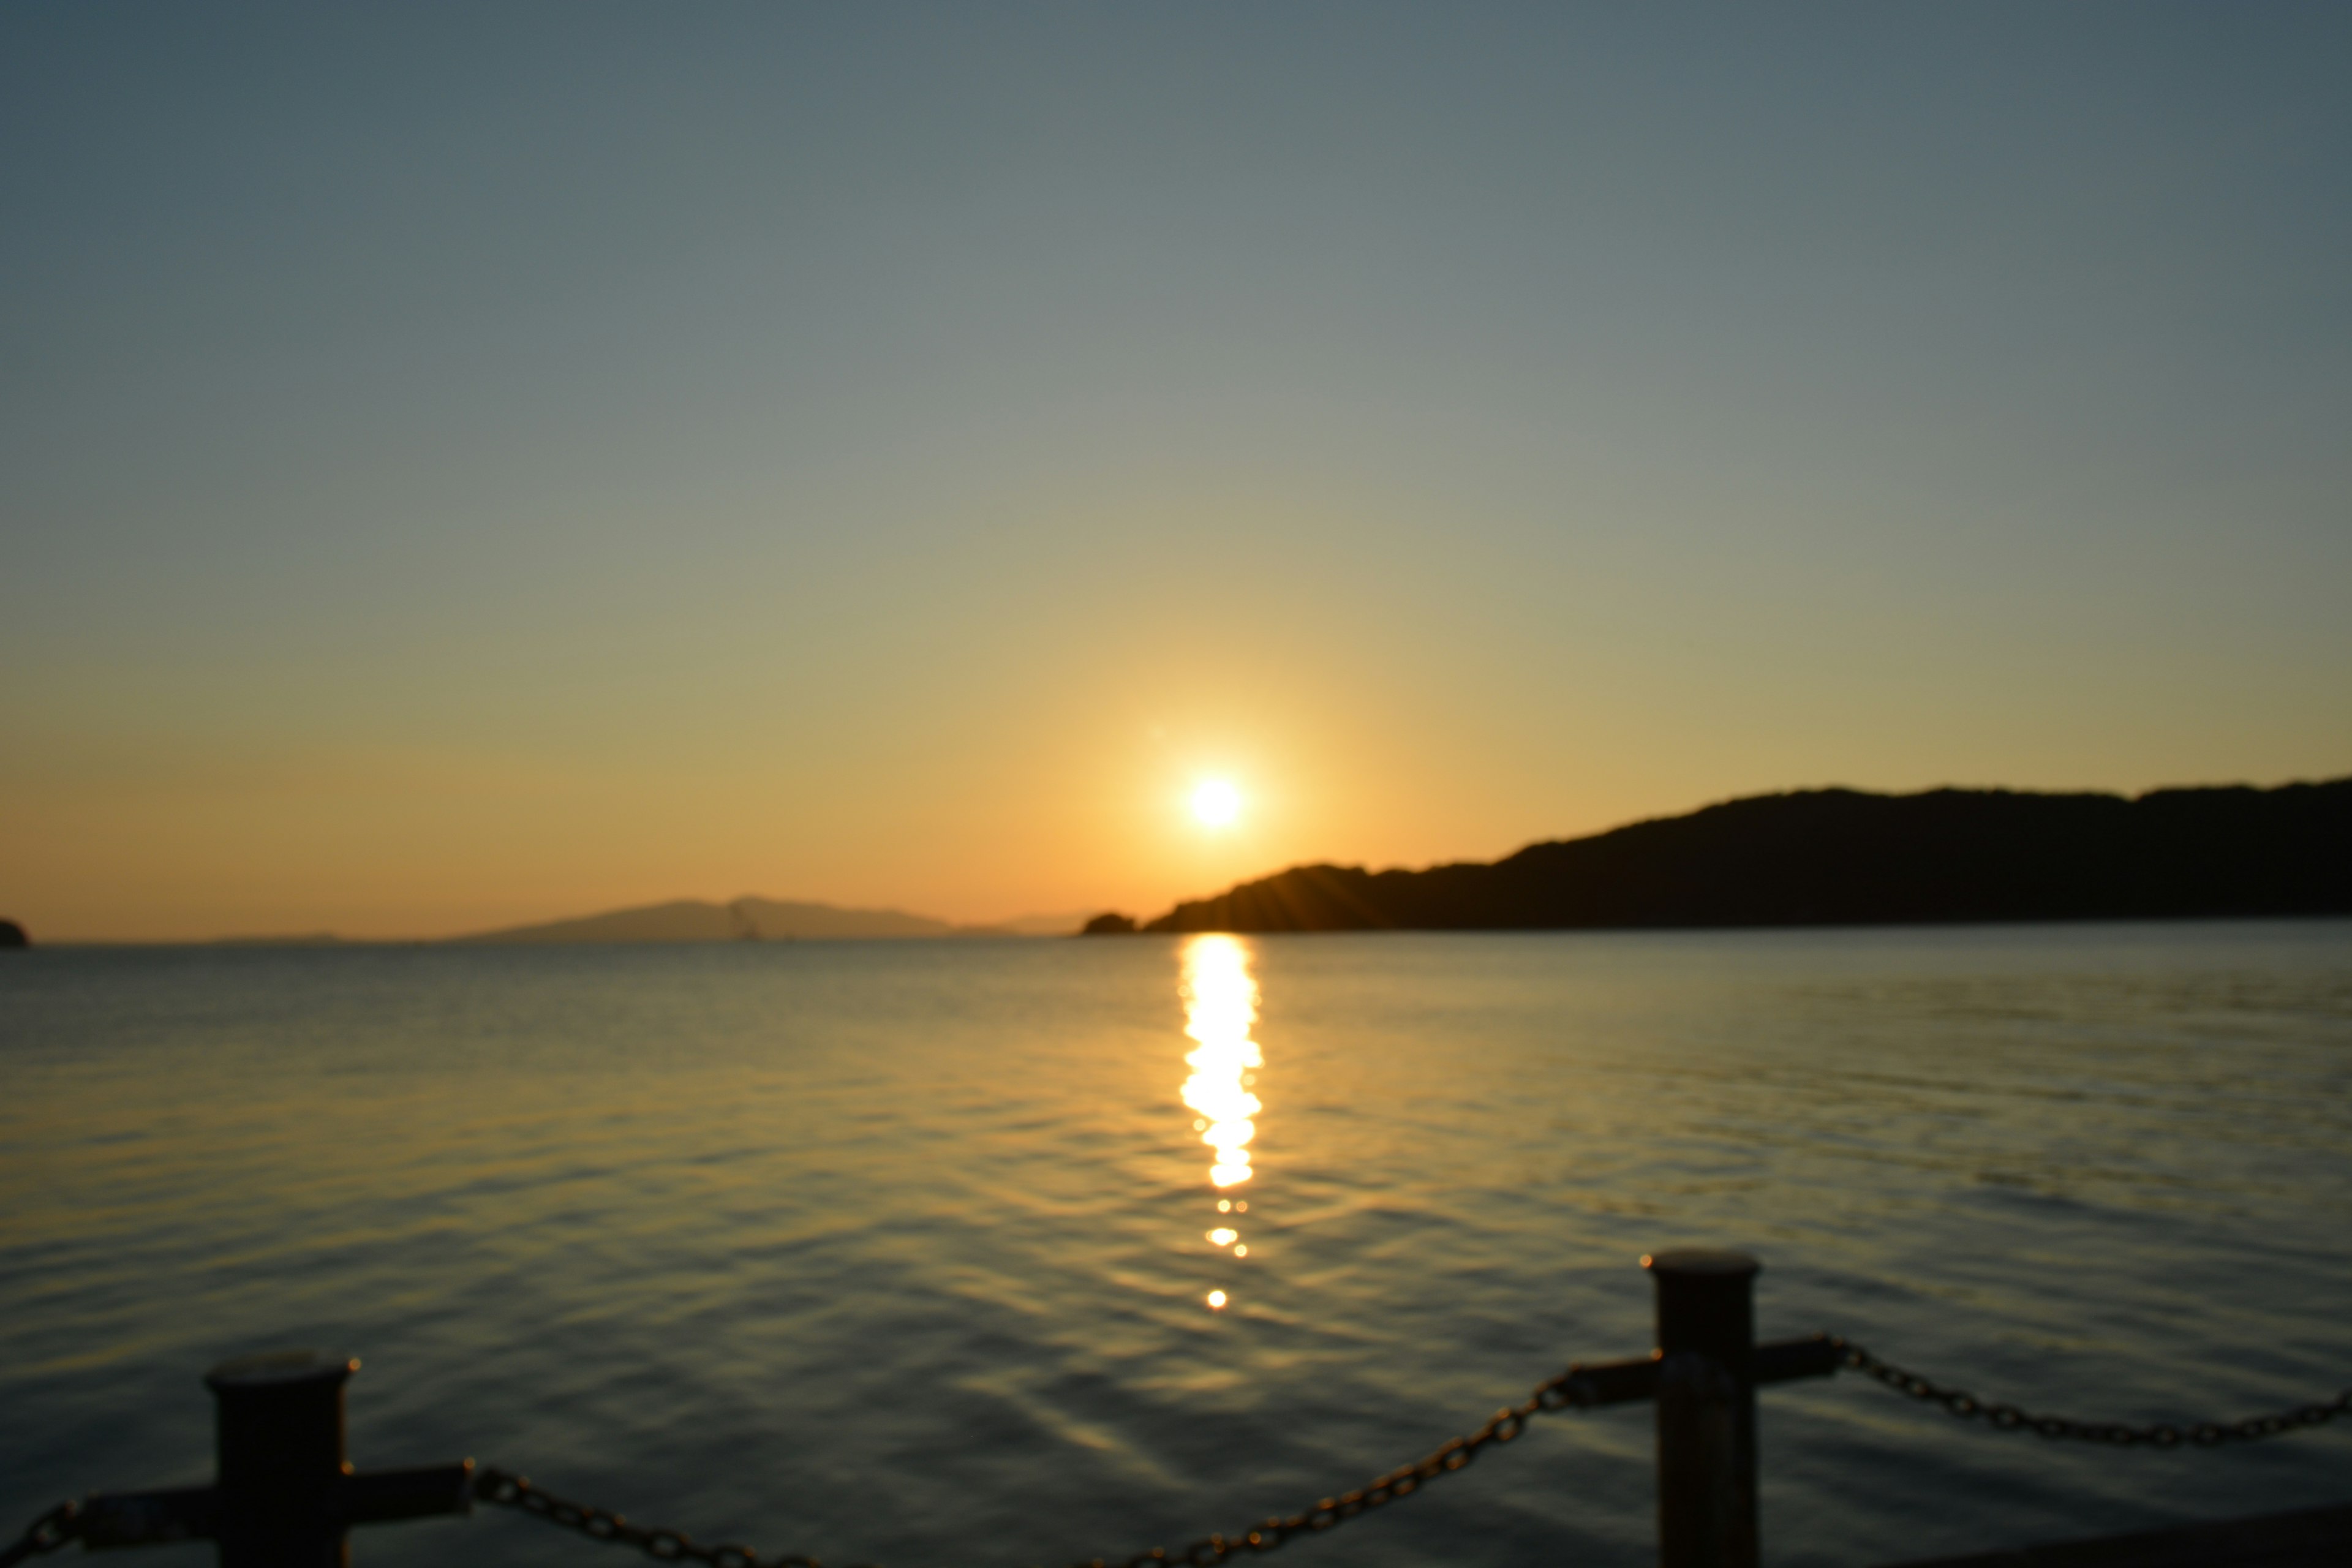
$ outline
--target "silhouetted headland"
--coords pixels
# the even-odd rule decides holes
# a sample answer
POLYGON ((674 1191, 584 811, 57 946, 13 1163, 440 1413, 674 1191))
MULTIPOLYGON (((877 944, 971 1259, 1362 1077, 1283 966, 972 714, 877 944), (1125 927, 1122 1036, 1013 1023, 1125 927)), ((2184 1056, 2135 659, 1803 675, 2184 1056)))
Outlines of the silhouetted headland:
POLYGON ((1087 921, 1079 934, 1087 936, 1129 934, 1137 932, 1139 928, 1135 919, 1116 911, 1106 911, 1087 921))
POLYGON ((855 909, 814 902, 780 900, 747 896, 725 903, 684 900, 452 938, 462 943, 673 942, 1066 934, 1077 929, 1079 916, 1028 916, 997 925, 964 925, 894 909, 855 909))
POLYGON ((0 950, 28 948, 31 944, 29 936, 22 926, 14 921, 0 920, 0 950))
POLYGON ((2321 784, 2165 789, 2137 796, 1945 789, 1901 796, 1834 789, 1744 798, 1579 839, 1534 844, 1499 861, 1380 871, 1332 865, 1300 866, 1176 908, 1143 929, 1161 932, 1727 927, 2292 916, 2352 913, 2352 777, 2321 784))
POLYGON ((344 945, 346 940, 333 931, 322 931, 236 935, 213 939, 211 945, 226 947, 287 947, 293 948, 335 946, 344 945))

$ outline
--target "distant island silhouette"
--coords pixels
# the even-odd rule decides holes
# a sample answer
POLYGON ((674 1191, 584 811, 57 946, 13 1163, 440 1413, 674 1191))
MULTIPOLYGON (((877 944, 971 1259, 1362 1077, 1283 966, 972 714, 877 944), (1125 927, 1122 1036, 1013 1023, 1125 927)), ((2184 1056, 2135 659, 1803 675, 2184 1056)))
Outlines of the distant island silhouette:
POLYGON ((23 949, 31 945, 29 937, 24 928, 15 921, 0 919, 0 949, 23 949))
MULTIPOLYGON (((1740 927, 2321 915, 2352 913, 2352 777, 2319 784, 2163 789, 2137 796, 1946 789, 1898 796, 1833 788, 1744 798, 1582 838, 1537 843, 1498 861, 1379 871, 1327 864, 1299 866, 1175 908, 1140 929, 1152 932, 1740 927)), ((1108 935, 1121 927, 1098 919, 1087 930, 1108 935)))
POLYGON ((824 940, 1067 934, 1077 930, 1083 916, 1033 916, 992 925, 963 925, 893 909, 851 909, 814 902, 779 900, 746 896, 723 903, 684 900, 446 939, 463 944, 520 944, 584 942, 696 942, 738 941, 824 940))

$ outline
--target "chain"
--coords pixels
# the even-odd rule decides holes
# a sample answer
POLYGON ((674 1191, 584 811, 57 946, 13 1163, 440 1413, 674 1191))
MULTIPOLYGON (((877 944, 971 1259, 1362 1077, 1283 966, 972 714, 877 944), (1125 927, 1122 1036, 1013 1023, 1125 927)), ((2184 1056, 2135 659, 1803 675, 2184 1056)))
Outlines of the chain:
POLYGON ((1178 1552, 1156 1549, 1118 1560, 1095 1558, 1074 1568, 1151 1568, 1170 1564, 1210 1568, 1238 1553, 1273 1552, 1298 1534, 1323 1531, 1420 1490, 1424 1485, 1466 1468, 1486 1446, 1516 1440, 1534 1415, 1600 1404, 1599 1390, 1573 1365, 1568 1371, 1536 1386, 1523 1403, 1501 1409, 1469 1436, 1450 1439, 1420 1460, 1388 1472, 1364 1486, 1286 1517, 1277 1515, 1232 1535, 1212 1534, 1178 1552))
MULTIPOLYGON (((1489 1445, 1514 1441, 1536 1414, 1599 1404, 1599 1390, 1573 1365, 1566 1372, 1536 1386, 1524 1402, 1500 1410, 1470 1436, 1449 1440, 1415 1463, 1398 1468, 1357 1489, 1289 1516, 1276 1516, 1231 1536, 1213 1534, 1175 1553, 1159 1548, 1119 1560, 1123 1568, 1150 1568, 1170 1563, 1209 1568, 1237 1553, 1271 1552, 1298 1533, 1321 1531, 1414 1493, 1426 1484, 1466 1467, 1489 1445)), ((766 1560, 740 1543, 703 1546, 677 1531, 644 1529, 610 1511, 557 1498, 519 1475, 485 1466, 476 1473, 476 1496, 485 1502, 515 1508, 596 1540, 631 1546, 658 1560, 699 1562, 716 1568, 823 1568, 816 1558, 794 1552, 766 1560)), ((1076 1568, 1111 1568, 1110 1560, 1096 1558, 1076 1568)))
POLYGON ((2184 1426, 2165 1422, 2145 1426, 2080 1421, 2062 1416, 2031 1414, 2012 1405, 1982 1401, 1966 1391, 1942 1386, 1923 1376, 1888 1363, 1853 1342, 1838 1338, 1832 1342, 1843 1353, 1846 1363, 1913 1399, 1941 1405, 1950 1415, 1962 1419, 1982 1418, 1998 1430, 2029 1430, 2044 1438, 2091 1442, 2126 1447, 2146 1445, 2167 1449, 2186 1443, 2206 1447, 2252 1441, 2324 1424, 2352 1413, 2352 1389, 2342 1390, 2332 1402, 2305 1404, 2289 1410, 2226 1423, 2207 1420, 2184 1426))
POLYGON ((488 1466, 477 1470, 474 1494, 482 1501, 515 1509, 596 1540, 633 1547, 659 1561, 691 1561, 719 1568, 822 1568, 816 1558, 794 1552, 764 1559, 751 1548, 731 1542, 707 1547, 677 1530, 642 1528, 613 1511, 561 1499, 535 1486, 526 1478, 488 1466))
POLYGON ((9 1568, 35 1555, 54 1552, 82 1534, 81 1504, 69 1500, 55 1506, 34 1521, 16 1542, 0 1550, 0 1568, 9 1568))

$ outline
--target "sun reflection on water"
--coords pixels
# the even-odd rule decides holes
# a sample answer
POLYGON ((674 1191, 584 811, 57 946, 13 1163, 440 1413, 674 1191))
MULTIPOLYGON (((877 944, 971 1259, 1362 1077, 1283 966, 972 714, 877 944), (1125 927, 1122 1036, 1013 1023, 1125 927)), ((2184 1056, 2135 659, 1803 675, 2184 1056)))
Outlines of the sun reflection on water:
POLYGON ((1262 1065, 1261 1051, 1250 1035, 1256 1017, 1257 986, 1249 971, 1247 949, 1233 936, 1202 934, 1184 948, 1182 992, 1187 1016, 1186 1033, 1197 1045, 1184 1058, 1192 1070, 1182 1089, 1183 1102, 1200 1114, 1201 1140, 1216 1152, 1209 1178, 1221 1190, 1247 1181, 1252 1174, 1249 1151, 1261 1102, 1249 1089, 1252 1070, 1262 1065))
MULTIPOLYGON (((1196 1044, 1184 1058, 1192 1072, 1182 1089, 1183 1103, 1199 1114, 1193 1126, 1213 1154, 1208 1175, 1213 1187, 1222 1192, 1248 1181, 1253 1174, 1250 1151, 1262 1102, 1251 1090, 1263 1057, 1251 1034, 1257 1016, 1258 988, 1249 967, 1249 949, 1231 935, 1201 935, 1183 948, 1181 994, 1186 1008, 1186 1034, 1196 1044)), ((1206 1240, 1238 1258, 1248 1256, 1235 1227, 1221 1224, 1207 1233, 1206 1240)), ((1216 1212, 1235 1216, 1248 1209, 1248 1203, 1220 1196, 1216 1212)), ((1223 1290, 1214 1290, 1206 1299, 1213 1310, 1222 1309, 1229 1299, 1223 1290)))

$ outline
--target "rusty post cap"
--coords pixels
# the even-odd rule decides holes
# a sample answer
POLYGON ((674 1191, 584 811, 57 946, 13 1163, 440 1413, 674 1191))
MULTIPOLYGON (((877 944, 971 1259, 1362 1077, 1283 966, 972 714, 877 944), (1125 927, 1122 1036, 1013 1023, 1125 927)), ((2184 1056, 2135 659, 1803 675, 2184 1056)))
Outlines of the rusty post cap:
POLYGON ((1753 1276, 1761 1270, 1761 1262, 1748 1253, 1731 1249, 1696 1247, 1673 1249, 1642 1257, 1642 1267, 1657 1274, 1706 1277, 1753 1276))
POLYGON ((340 1382, 360 1367, 358 1358, 327 1356, 317 1351, 305 1349, 260 1352, 229 1359, 215 1365, 204 1376, 206 1385, 215 1390, 280 1385, 310 1382, 340 1382))

